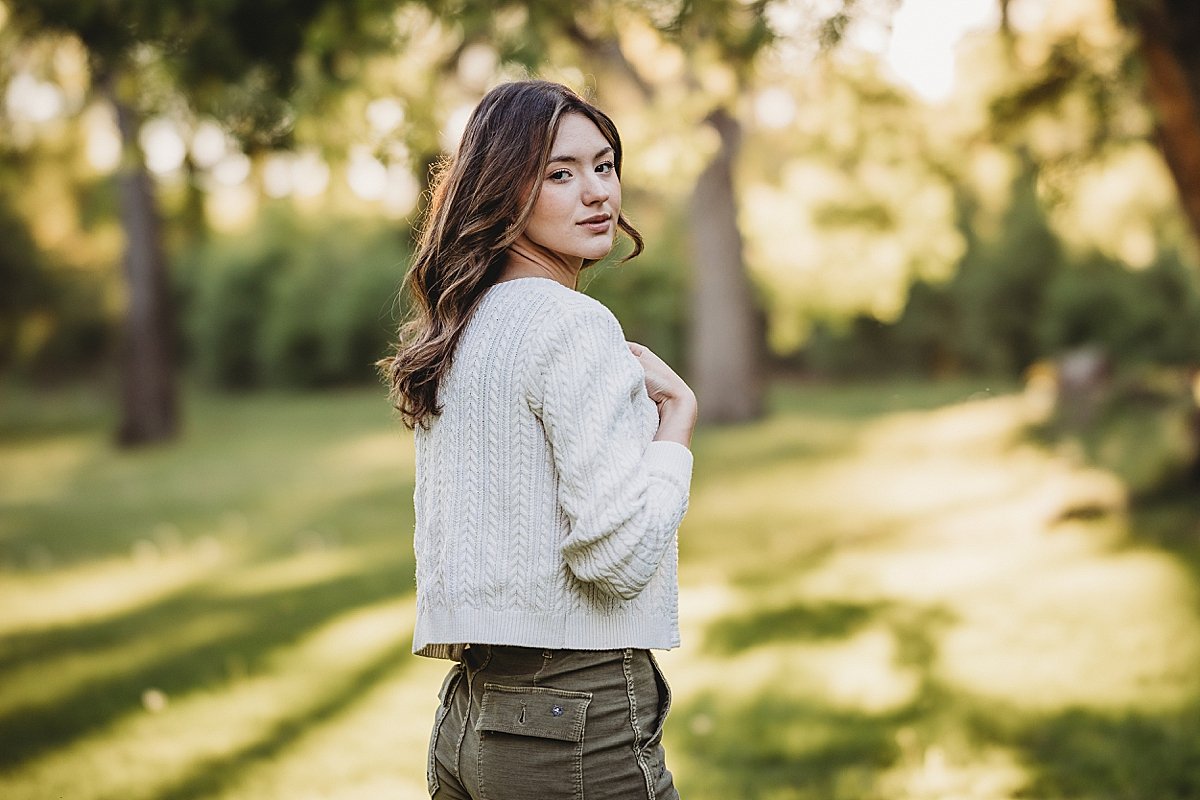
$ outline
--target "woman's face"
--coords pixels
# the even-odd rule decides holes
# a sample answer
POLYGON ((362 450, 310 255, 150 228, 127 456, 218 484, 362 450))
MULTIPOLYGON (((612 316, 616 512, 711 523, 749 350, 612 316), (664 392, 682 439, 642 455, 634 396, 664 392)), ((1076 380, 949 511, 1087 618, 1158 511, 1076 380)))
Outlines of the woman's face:
POLYGON ((577 113, 568 113, 562 117, 551 151, 551 159, 542 172, 540 192, 524 233, 529 240, 562 256, 590 260, 602 259, 613 247, 621 201, 620 183, 615 169, 614 150, 591 119, 577 113))

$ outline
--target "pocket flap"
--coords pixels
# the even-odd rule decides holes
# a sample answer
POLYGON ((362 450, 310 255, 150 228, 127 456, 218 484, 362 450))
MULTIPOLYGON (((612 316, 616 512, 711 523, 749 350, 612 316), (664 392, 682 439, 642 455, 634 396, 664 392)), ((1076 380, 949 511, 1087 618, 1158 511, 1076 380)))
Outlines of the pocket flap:
POLYGON ((567 691, 543 687, 511 687, 486 682, 481 702, 480 716, 475 726, 476 731, 492 731, 572 742, 581 742, 584 734, 586 711, 592 697, 591 693, 567 691))

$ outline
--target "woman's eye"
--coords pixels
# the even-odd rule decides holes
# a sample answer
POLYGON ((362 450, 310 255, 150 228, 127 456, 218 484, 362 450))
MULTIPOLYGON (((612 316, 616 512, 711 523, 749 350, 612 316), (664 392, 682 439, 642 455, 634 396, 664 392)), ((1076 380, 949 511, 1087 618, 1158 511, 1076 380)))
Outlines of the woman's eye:
POLYGON ((568 170, 563 169, 561 170, 557 170, 551 173, 547 178, 554 181, 559 181, 566 180, 570 175, 568 170))
POLYGON ((597 166, 596 170, 602 174, 606 174, 611 172, 615 170, 615 164, 610 161, 606 161, 597 166))

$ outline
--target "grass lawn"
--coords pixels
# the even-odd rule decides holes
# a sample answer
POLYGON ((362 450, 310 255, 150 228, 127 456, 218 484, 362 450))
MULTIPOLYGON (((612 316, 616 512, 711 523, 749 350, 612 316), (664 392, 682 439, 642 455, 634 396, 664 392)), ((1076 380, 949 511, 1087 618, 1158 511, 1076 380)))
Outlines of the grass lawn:
MULTIPOLYGON (((1063 798, 1153 800, 1200 798, 1200 502, 1183 498, 1128 512, 1116 479, 1025 436, 1038 414, 1036 398, 978 384, 886 384, 859 386, 777 386, 766 420, 698 433, 692 504, 680 534, 683 648, 660 656, 676 694, 667 732, 668 761, 686 800, 770 799, 1063 798)), ((187 397, 187 431, 180 444, 125 454, 112 450, 107 405, 84 392, 32 396, 10 387, 0 397, 0 797, 4 800, 290 800, 424 797, 424 747, 444 663, 412 657, 412 443, 377 391, 187 397)))

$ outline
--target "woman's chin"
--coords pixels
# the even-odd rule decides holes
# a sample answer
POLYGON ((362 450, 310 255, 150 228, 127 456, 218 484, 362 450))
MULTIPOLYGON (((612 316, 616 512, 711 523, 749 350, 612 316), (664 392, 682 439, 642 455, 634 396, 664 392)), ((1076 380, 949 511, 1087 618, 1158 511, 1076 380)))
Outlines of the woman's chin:
POLYGON ((575 254, 587 261, 598 261, 604 258, 611 252, 614 243, 611 239, 604 243, 596 243, 584 248, 580 248, 580 252, 575 254))

